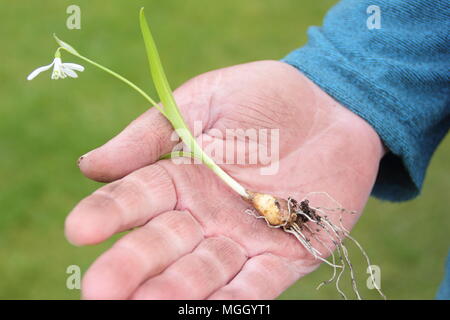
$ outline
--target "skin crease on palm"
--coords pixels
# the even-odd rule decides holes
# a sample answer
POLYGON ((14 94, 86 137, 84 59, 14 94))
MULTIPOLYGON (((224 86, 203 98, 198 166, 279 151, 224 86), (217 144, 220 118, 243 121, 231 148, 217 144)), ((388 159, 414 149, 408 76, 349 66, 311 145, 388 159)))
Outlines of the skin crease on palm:
MULTIPOLYGON (((65 228, 68 240, 75 245, 97 244, 117 233, 132 229, 96 260, 83 276, 82 297, 86 299, 273 299, 301 277, 315 270, 320 264, 293 236, 278 229, 269 228, 263 220, 255 218, 243 212, 250 206, 205 166, 198 164, 175 164, 170 160, 157 161, 161 155, 170 152, 176 143, 170 139, 172 132, 171 124, 154 107, 143 114, 112 140, 83 156, 79 163, 81 171, 90 179, 109 183, 81 201, 67 217, 65 228)), ((259 165, 220 165, 223 169, 249 190, 302 199, 310 191, 326 191, 346 208, 360 212, 366 203, 377 174, 379 162, 384 154, 383 144, 374 129, 362 119, 339 104, 293 67, 279 61, 259 61, 209 72, 190 80, 175 91, 174 96, 188 125, 192 127, 194 121, 202 121, 204 140, 213 141, 222 138, 216 133, 231 129, 266 128, 279 130, 279 171, 274 175, 260 175, 259 165)), ((343 222, 349 230, 359 218, 359 214, 344 214, 343 222)))

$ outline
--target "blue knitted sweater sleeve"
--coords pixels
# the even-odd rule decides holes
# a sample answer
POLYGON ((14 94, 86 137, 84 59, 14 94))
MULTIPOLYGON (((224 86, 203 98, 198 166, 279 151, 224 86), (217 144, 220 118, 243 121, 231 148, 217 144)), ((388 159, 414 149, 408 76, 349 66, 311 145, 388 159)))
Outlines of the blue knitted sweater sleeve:
POLYGON ((432 154, 450 128, 449 78, 449 48, 450 12, 447 0, 377 0, 374 8, 373 1, 361 0, 343 0, 329 11, 322 27, 311 27, 308 31, 308 43, 285 57, 283 61, 297 68, 332 97, 370 123, 382 139, 389 151, 380 163, 380 170, 372 194, 380 198, 395 201, 411 199, 419 193, 432 154))

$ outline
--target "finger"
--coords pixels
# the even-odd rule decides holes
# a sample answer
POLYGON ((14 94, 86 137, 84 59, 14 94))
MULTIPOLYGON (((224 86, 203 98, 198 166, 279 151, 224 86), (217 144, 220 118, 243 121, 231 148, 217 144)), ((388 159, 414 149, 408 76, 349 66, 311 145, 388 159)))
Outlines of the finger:
POLYGON ((225 299, 227 300, 232 299, 249 300, 258 299, 274 299, 293 283, 302 275, 310 271, 308 267, 300 271, 284 258, 270 254, 261 254, 250 259, 246 262, 241 271, 230 283, 213 293, 208 299, 220 300, 225 299))
POLYGON ((92 179, 97 181, 106 182, 113 181, 122 177, 137 169, 157 161, 161 155, 170 152, 176 142, 170 139, 173 130, 170 124, 156 108, 147 111, 134 121, 118 135, 102 146, 89 152, 79 159, 78 164, 83 174, 92 179))
POLYGON ((240 269, 247 259, 246 254, 240 245, 228 238, 222 237, 216 237, 203 240, 194 252, 183 257, 167 268, 162 274, 150 279, 141 286, 132 296, 133 299, 203 299, 219 288, 225 285, 240 269))
POLYGON ((160 213, 174 209, 177 201, 176 192, 171 178, 163 167, 156 164, 141 169, 120 180, 107 185, 99 189, 81 201, 72 211, 66 219, 65 230, 67 239, 72 243, 78 245, 94 244, 105 240, 114 234, 143 224, 160 213))
POLYGON ((162 214, 150 221, 144 226, 129 233, 118 241, 114 246, 103 254, 89 269, 83 279, 82 288, 82 296, 86 299, 125 299, 146 279, 159 273, 178 258, 192 251, 203 238, 203 230, 188 211, 171 211, 162 214))

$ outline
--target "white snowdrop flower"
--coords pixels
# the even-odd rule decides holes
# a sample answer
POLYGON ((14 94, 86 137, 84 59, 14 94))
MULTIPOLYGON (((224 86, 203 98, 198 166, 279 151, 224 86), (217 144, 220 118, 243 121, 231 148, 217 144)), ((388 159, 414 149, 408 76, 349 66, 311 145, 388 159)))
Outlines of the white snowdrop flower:
POLYGON ((49 69, 53 66, 53 71, 50 79, 63 79, 68 76, 74 78, 79 77, 75 71, 80 71, 80 72, 84 71, 84 67, 78 64, 72 63, 63 63, 60 57, 55 57, 52 63, 48 65, 40 67, 36 69, 28 75, 27 80, 31 80, 35 78, 40 73, 49 69))

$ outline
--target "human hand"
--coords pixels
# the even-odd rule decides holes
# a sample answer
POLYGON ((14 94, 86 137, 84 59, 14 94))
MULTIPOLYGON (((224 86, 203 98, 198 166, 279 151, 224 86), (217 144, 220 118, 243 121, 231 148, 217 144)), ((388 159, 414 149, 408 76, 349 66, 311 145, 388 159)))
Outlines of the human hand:
MULTIPOLYGON (((110 182, 83 200, 75 207, 66 220, 66 235, 69 241, 78 245, 97 244, 117 233, 134 228, 97 259, 85 274, 82 284, 82 296, 88 299, 273 299, 301 277, 317 268, 320 263, 292 236, 279 229, 268 228, 265 222, 243 213, 249 206, 206 167, 198 164, 175 165, 171 160, 158 160, 161 155, 170 152, 177 142, 170 139, 173 130, 167 120, 154 108, 146 112, 108 143, 82 157, 78 166, 86 176, 97 181, 110 182)), ((274 175, 260 175, 261 163, 249 165, 227 164, 220 166, 249 190, 300 199, 312 191, 326 191, 347 208, 361 212, 367 200, 376 177, 380 160, 384 153, 381 140, 369 124, 336 102, 293 67, 277 61, 261 61, 209 72, 190 80, 175 91, 174 95, 186 121, 192 130, 194 121, 202 121, 202 137, 210 143, 227 139, 219 134, 227 129, 279 129, 279 169, 274 175)), ((343 223, 350 230, 358 218, 357 214, 344 216, 343 223)))

